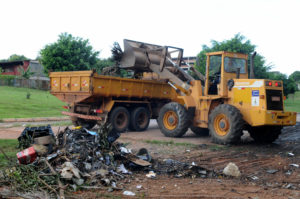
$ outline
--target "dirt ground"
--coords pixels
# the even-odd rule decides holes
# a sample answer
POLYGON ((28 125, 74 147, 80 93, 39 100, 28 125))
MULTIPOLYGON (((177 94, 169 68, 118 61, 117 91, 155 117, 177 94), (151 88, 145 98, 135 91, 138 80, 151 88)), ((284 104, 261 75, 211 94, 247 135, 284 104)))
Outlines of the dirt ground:
MULTIPOLYGON (((283 132, 279 138, 275 143, 267 145, 259 145, 253 142, 246 131, 241 143, 231 146, 218 145, 211 143, 209 137, 198 137, 189 131, 183 138, 168 138, 163 136, 159 130, 155 121, 151 121, 149 129, 144 132, 127 132, 122 134, 118 141, 128 144, 127 148, 131 148, 134 153, 141 148, 147 148, 152 158, 158 160, 171 159, 188 163, 194 163, 208 170, 221 174, 215 176, 195 177, 191 176, 185 177, 177 177, 165 174, 159 175, 155 178, 147 178, 144 172, 137 172, 120 182, 124 189, 119 191, 109 192, 106 190, 102 190, 78 192, 68 196, 71 198, 124 198, 123 191, 126 190, 134 192, 136 198, 250 198, 263 199, 274 198, 300 198, 300 168, 296 168, 300 163, 300 122, 296 126, 284 128, 283 132), (229 162, 233 162, 238 166, 241 173, 241 177, 235 178, 221 175, 223 169, 229 162), (136 185, 143 185, 139 190, 136 185)), ((4 139, 13 139, 18 137, 24 127, 0 127, 0 138, 4 139)), ((57 132, 59 127, 53 127, 54 132, 57 132)))

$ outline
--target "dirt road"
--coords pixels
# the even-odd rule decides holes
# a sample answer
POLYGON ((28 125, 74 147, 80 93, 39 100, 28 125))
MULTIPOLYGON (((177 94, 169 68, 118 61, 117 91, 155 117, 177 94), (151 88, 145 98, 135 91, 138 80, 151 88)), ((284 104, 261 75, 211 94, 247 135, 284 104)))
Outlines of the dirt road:
MULTIPOLYGON (((149 129, 145 132, 129 132, 122 134, 118 142, 128 143, 128 148, 132 148, 133 152, 143 147, 147 148, 153 158, 158 160, 171 159, 182 162, 191 163, 193 162, 209 170, 221 174, 216 176, 192 177, 176 177, 173 175, 158 175, 155 179, 150 179, 146 177, 144 172, 139 172, 125 179, 121 182, 125 189, 134 192, 137 198, 254 198, 259 199, 266 198, 300 198, 300 168, 298 168, 300 163, 300 123, 292 127, 286 127, 280 137, 275 143, 267 145, 259 145, 254 143, 246 132, 241 143, 233 146, 227 146, 212 144, 209 137, 197 137, 189 131, 183 138, 166 138, 160 132, 155 121, 151 121, 149 129), (228 177, 221 175, 223 168, 230 162, 234 162, 239 168, 242 175, 238 178, 228 177), (141 189, 136 188, 137 185, 142 185, 141 189)), ((115 191, 111 193, 104 190, 105 191, 93 191, 77 192, 74 196, 80 198, 92 198, 96 197, 103 198, 124 197, 121 191, 115 191)), ((17 138, 24 127, 0 128, 0 138, 17 138)), ((59 127, 53 127, 55 133, 59 127)))

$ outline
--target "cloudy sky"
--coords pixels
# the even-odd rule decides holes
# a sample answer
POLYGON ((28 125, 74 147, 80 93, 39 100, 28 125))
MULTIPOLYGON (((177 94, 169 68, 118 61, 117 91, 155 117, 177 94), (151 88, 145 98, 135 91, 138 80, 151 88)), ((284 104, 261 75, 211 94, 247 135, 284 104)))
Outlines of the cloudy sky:
POLYGON ((9 0, 0 2, 1 11, 0 16, 1 25, 0 34, 0 59, 8 58, 12 54, 22 54, 34 60, 45 45, 57 41, 59 33, 66 32, 73 34, 71 35, 88 39, 95 50, 101 51, 100 58, 110 57, 110 50, 113 42, 116 41, 122 44, 123 38, 162 45, 168 45, 184 48, 184 56, 194 56, 200 51, 203 44, 210 45, 211 40, 221 41, 232 38, 235 34, 240 33, 257 46, 257 52, 264 56, 267 63, 274 65, 273 70, 282 72, 289 75, 296 70, 300 70, 299 56, 300 50, 300 0, 194 0, 179 1, 175 0, 153 0, 149 1, 137 0, 86 0, 82 1, 72 0, 9 0))

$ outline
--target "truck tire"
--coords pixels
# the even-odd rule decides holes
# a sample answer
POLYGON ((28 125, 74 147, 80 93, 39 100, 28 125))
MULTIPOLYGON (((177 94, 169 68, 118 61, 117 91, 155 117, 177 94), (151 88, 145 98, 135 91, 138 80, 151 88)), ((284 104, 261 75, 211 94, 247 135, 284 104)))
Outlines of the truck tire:
POLYGON ((159 113, 158 121, 158 125, 162 133, 167 137, 182 137, 186 132, 187 131, 190 124, 190 119, 188 115, 187 111, 182 105, 175 102, 172 102, 167 104, 162 107, 159 113))
POLYGON ((204 128, 192 126, 190 126, 191 131, 196 135, 201 136, 201 137, 208 136, 209 134, 209 130, 208 128, 204 128))
POLYGON ((130 123, 130 127, 132 130, 139 131, 143 131, 147 129, 149 125, 150 121, 150 113, 148 109, 144 107, 137 107, 131 112, 130 123))
POLYGON ((118 132, 123 132, 127 130, 129 123, 130 119, 130 115, 128 110, 127 109, 127 108, 120 106, 118 106, 113 109, 109 116, 109 122, 111 123, 113 130, 115 130, 118 132))
POLYGON ((213 109, 209 116, 209 121, 208 126, 209 128, 209 132, 213 142, 219 144, 230 144, 237 143, 240 139, 242 132, 244 124, 243 117, 238 109, 233 106, 226 104, 222 104, 213 109))
POLYGON ((262 143, 271 143, 273 142, 278 138, 281 133, 282 127, 280 126, 264 126, 260 127, 252 127, 248 128, 248 131, 250 135, 255 141, 255 142, 262 143))

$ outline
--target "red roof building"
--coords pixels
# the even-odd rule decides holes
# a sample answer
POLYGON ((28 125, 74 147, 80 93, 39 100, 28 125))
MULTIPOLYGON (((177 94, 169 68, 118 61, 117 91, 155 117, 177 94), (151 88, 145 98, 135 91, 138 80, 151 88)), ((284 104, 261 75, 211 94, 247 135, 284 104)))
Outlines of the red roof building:
POLYGON ((28 68, 30 63, 30 60, 23 60, 25 61, 20 61, 4 62, 0 62, 0 68, 2 68, 2 72, 1 75, 14 75, 16 76, 21 75, 22 71, 23 68, 25 72, 28 68))

